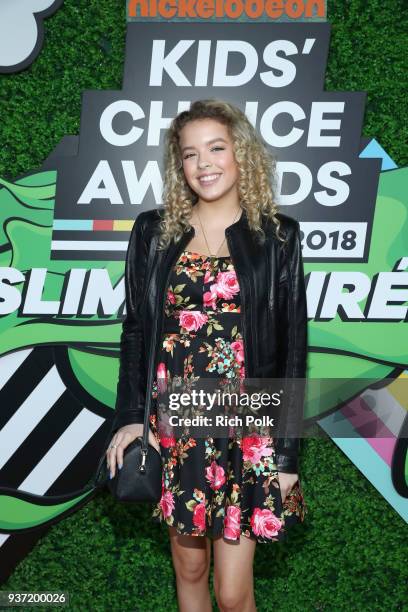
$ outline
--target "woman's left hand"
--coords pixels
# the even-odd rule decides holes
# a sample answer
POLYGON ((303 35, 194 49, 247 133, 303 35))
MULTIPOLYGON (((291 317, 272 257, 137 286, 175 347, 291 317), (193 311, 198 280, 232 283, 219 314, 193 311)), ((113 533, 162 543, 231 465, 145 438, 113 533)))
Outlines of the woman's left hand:
POLYGON ((298 479, 298 474, 292 473, 278 472, 278 476, 280 489, 281 493, 282 501, 283 503, 285 500, 287 495, 290 491, 298 479))

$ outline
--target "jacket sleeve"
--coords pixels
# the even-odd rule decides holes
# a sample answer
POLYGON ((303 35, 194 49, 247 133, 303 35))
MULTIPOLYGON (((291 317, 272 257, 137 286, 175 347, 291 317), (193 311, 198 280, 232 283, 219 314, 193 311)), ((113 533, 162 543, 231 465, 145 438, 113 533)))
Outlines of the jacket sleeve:
POLYGON ((277 471, 291 473, 298 473, 299 469, 298 458, 300 443, 299 433, 302 428, 304 408, 305 385, 307 362, 307 306, 299 224, 298 220, 294 220, 294 227, 289 229, 286 246, 284 248, 284 261, 280 271, 279 286, 279 325, 284 332, 285 346, 282 352, 282 363, 280 375, 284 380, 284 391, 282 403, 282 410, 279 421, 277 437, 275 443, 277 471))
POLYGON ((125 267, 125 293, 126 313, 122 325, 122 330, 120 340, 120 361, 115 410, 111 428, 111 436, 122 426, 130 424, 143 423, 147 383, 145 346, 141 310, 144 290, 147 259, 147 247, 144 235, 143 213, 140 213, 133 226, 130 237, 127 251, 125 267))

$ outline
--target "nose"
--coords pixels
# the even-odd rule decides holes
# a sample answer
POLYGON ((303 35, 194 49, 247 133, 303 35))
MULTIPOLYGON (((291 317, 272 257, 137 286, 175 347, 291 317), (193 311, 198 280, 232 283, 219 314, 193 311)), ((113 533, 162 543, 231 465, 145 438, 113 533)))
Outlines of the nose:
POLYGON ((199 168, 203 168, 211 166, 211 163, 201 158, 199 158, 198 161, 198 166, 199 168))

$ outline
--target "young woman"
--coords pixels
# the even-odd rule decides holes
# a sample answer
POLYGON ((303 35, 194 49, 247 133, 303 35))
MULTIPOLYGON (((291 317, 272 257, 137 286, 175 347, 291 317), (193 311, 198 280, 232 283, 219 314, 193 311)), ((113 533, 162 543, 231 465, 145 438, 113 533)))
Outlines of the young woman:
MULTIPOLYGON (((293 379, 306 377, 307 333, 306 299, 298 221, 279 212, 273 198, 274 162, 250 122, 240 110, 227 102, 212 99, 197 101, 173 120, 166 137, 164 208, 140 213, 130 239, 126 267, 126 294, 127 314, 123 326, 118 396, 107 459, 112 475, 122 466, 124 449, 142 432, 145 406, 157 400, 151 412, 149 442, 161 452, 163 465, 162 497, 151 516, 168 524, 180 611, 192 612, 212 610, 208 582, 212 540, 214 557, 214 590, 220 611, 254 612, 253 561, 256 544, 282 540, 289 526, 304 520, 306 509, 298 474, 299 438, 289 437, 249 436, 201 437, 169 435, 161 424, 157 406, 160 384, 211 377, 229 380, 255 377, 293 379), (156 375, 151 389, 145 389, 149 365, 156 375)), ((285 407, 287 414, 283 431, 290 432, 304 399, 294 392, 285 407)))

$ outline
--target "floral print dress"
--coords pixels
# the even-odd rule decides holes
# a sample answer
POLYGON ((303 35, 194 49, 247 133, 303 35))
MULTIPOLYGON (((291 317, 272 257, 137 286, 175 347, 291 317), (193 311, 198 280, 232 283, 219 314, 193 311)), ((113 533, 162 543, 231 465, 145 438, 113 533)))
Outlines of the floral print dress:
POLYGON ((161 499, 153 508, 152 519, 175 527, 178 533, 186 535, 216 537, 221 535, 227 540, 238 540, 243 535, 262 543, 282 540, 291 525, 304 521, 306 508, 299 479, 282 504, 273 439, 267 436, 194 437, 184 433, 178 436, 162 434, 157 404, 160 398, 160 382, 165 380, 166 385, 175 380, 197 380, 201 377, 221 377, 225 380, 244 378, 245 372, 243 339, 240 328, 241 309, 239 286, 230 255, 216 258, 185 250, 181 254, 171 273, 164 310, 164 324, 161 351, 152 390, 153 399, 150 426, 160 445, 163 466, 161 499))

